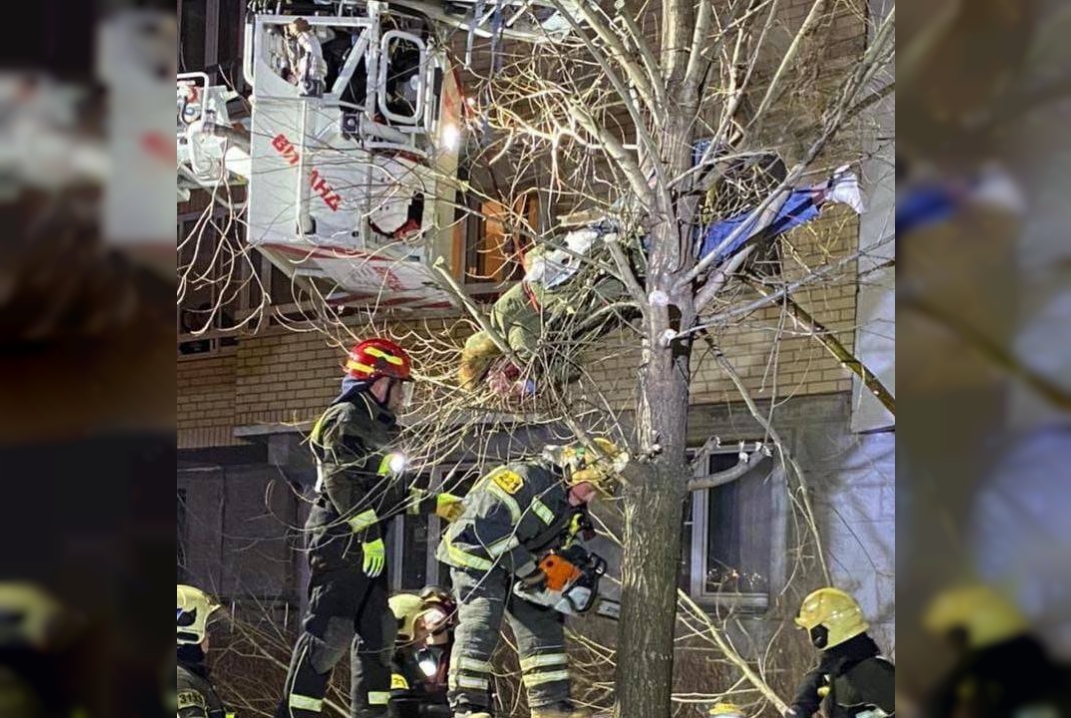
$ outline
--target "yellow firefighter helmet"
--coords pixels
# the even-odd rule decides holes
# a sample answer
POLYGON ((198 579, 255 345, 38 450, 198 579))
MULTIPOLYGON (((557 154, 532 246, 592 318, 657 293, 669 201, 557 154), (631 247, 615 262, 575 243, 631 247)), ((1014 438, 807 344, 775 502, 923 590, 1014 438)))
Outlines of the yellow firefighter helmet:
POLYGON ((206 637, 208 619, 220 606, 212 601, 204 592, 195 587, 187 585, 177 585, 177 644, 200 644, 206 637))
POLYGON ((0 582, 0 647, 16 648, 25 646, 44 650, 55 638, 65 613, 65 607, 49 593, 35 583, 20 581, 0 582))
POLYGON ((610 493, 612 477, 623 470, 628 461, 628 453, 619 448, 614 442, 603 437, 597 437, 592 440, 594 450, 579 443, 565 446, 549 445, 544 449, 544 456, 557 465, 568 470, 566 480, 571 485, 588 482, 604 493, 610 493))
POLYGON ((824 587, 809 594, 802 602, 799 613, 795 620, 796 625, 807 630, 814 645, 824 650, 840 644, 866 631, 869 627, 856 600, 848 593, 832 587, 824 587))
POLYGON ((424 608, 424 600, 415 594, 406 593, 393 596, 388 601, 391 610, 398 621, 398 629, 397 640, 404 642, 410 642, 414 639, 416 622, 424 608))
POLYGON ((927 629, 934 633, 945 634, 957 630, 964 631, 968 647, 977 649, 996 644, 1025 633, 1029 630, 1026 618, 1013 603, 990 586, 980 584, 955 587, 942 592, 932 601, 924 616, 924 623, 927 629))

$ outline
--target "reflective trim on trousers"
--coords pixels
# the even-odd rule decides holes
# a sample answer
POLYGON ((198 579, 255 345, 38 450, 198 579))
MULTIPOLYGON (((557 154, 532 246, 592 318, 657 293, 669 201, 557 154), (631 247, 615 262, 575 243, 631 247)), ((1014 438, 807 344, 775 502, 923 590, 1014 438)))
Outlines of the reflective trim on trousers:
POLYGON ((568 665, 568 656, 564 653, 556 653, 533 656, 520 660, 520 667, 522 671, 527 672, 537 668, 555 665, 568 665))
POLYGON ((558 671, 541 673, 527 673, 522 676, 522 680, 526 688, 530 689, 548 683, 562 681, 568 681, 571 673, 567 670, 558 671))
POLYGON ((304 710, 318 712, 322 710, 323 700, 298 694, 290 694, 288 701, 289 707, 304 710))
POLYGON ((372 706, 383 705, 387 705, 390 697, 390 692, 369 691, 368 694, 368 704, 372 706))
POLYGON ((463 675, 461 676, 451 676, 448 681, 448 687, 452 689, 461 688, 465 688, 488 691, 490 685, 488 679, 484 678, 477 678, 463 675))
POLYGON ((462 656, 459 656, 457 660, 457 668, 461 670, 468 670, 481 673, 491 673, 491 666, 489 662, 462 656))

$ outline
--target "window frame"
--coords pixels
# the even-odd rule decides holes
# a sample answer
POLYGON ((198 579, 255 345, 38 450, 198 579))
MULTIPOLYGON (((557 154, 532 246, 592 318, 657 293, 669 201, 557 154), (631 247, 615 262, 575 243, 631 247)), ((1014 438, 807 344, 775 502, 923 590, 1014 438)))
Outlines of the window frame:
MULTIPOLYGON (((516 257, 508 255, 497 247, 501 263, 493 273, 486 276, 470 273, 470 259, 475 260, 474 272, 485 271, 478 268, 480 252, 489 253, 493 250, 486 246, 489 220, 501 224, 499 217, 507 216, 513 212, 522 212, 531 228, 537 233, 541 231, 543 200, 539 191, 535 187, 516 192, 512 209, 507 209, 503 203, 473 195, 466 195, 461 202, 465 208, 461 224, 460 251, 454 255, 459 264, 455 272, 467 293, 475 298, 492 301, 523 278, 523 270, 516 262, 516 257), (493 215, 486 210, 492 206, 498 207, 499 215, 493 215)), ((525 241, 519 229, 507 234, 505 226, 501 226, 501 244, 511 241, 528 248, 532 241, 525 241)))
MULTIPOLYGON (((180 361, 231 354, 237 351, 237 345, 241 337, 240 331, 215 326, 218 316, 214 320, 214 327, 198 334, 182 331, 182 311, 188 306, 180 305, 176 314, 177 357, 180 361), (209 341, 208 351, 184 354, 181 350, 182 345, 197 341, 209 341), (220 339, 234 339, 233 343, 222 345, 220 339)), ((260 278, 260 284, 248 282, 237 297, 233 319, 236 324, 244 322, 253 312, 254 305, 259 307, 261 287, 271 297, 274 265, 268 258, 253 248, 249 248, 250 257, 259 260, 259 267, 247 262, 242 266, 239 281, 245 282, 255 268, 260 278), (257 301, 252 300, 256 288, 257 301)), ((177 242, 183 241, 190 225, 201 219, 207 211, 213 221, 223 220, 231 210, 217 206, 211 209, 183 213, 177 216, 177 242)), ((231 238, 239 244, 248 247, 243 237, 231 238)), ((217 290, 213 288, 213 298, 217 290)))
MULTIPOLYGON (((689 570, 688 595, 701 607, 713 609, 729 609, 755 613, 765 612, 771 606, 771 596, 779 591, 784 582, 784 563, 778 557, 783 556, 787 537, 787 506, 783 468, 771 457, 771 463, 765 475, 760 480, 768 484, 771 517, 770 555, 768 559, 769 573, 766 592, 737 593, 706 590, 708 550, 709 510, 710 488, 692 492, 691 534, 688 549, 688 564, 689 570)), ((762 441, 750 438, 738 441, 727 441, 717 446, 708 445, 688 451, 694 467, 694 478, 700 478, 710 474, 710 458, 715 455, 738 454, 740 441, 752 445, 762 441)), ((734 481, 739 481, 753 475, 756 467, 734 481)))
MULTIPOLYGON (((403 513, 396 518, 391 528, 389 540, 392 546, 389 568, 389 584, 393 593, 421 589, 403 588, 402 583, 402 567, 406 557, 404 541, 405 531, 405 523, 410 517, 403 513)), ((429 541, 425 558, 425 585, 438 586, 446 586, 440 573, 440 564, 435 557, 438 541, 444 529, 443 521, 433 513, 427 516, 429 537, 436 537, 434 543, 429 541)), ((484 474, 479 461, 465 460, 433 466, 429 471, 430 476, 429 491, 434 492, 441 491, 446 478, 453 472, 463 476, 476 468, 476 479, 484 474)))
MULTIPOLYGON (((178 49, 180 54, 180 71, 185 72, 203 71, 209 74, 213 84, 223 84, 228 81, 233 89, 243 93, 246 89, 243 71, 245 44, 246 40, 244 31, 246 16, 248 11, 246 2, 237 2, 238 18, 223 17, 228 9, 224 0, 204 0, 204 24, 203 41, 204 53, 202 57, 191 58, 184 56, 181 41, 178 49), (234 34, 237 46, 233 48, 235 71, 228 77, 224 77, 220 67, 220 57, 230 51, 220 44, 223 39, 222 27, 223 23, 232 24, 236 29, 234 34)), ((180 38, 188 29, 183 24, 185 2, 180 0, 176 7, 180 38)))
POLYGON ((183 584, 188 582, 189 572, 188 566, 189 556, 189 527, 188 504, 188 487, 177 487, 177 531, 178 535, 177 544, 178 564, 177 579, 178 583, 183 584))

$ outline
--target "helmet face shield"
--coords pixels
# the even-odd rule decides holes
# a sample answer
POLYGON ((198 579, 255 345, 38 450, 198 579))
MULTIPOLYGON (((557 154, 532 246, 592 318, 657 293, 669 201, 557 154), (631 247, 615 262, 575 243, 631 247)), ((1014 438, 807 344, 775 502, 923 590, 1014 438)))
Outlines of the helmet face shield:
POLYGON ((411 381, 403 381, 401 389, 402 394, 401 403, 402 409, 408 411, 413 406, 413 399, 415 392, 415 383, 411 381))

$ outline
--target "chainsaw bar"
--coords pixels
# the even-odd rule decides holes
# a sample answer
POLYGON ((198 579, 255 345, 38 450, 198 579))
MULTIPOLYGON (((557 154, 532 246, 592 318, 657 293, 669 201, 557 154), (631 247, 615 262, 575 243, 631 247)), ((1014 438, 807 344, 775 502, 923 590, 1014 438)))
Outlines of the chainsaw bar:
POLYGON ((599 599, 595 611, 597 615, 614 620, 619 620, 620 614, 620 603, 609 599, 599 599))

